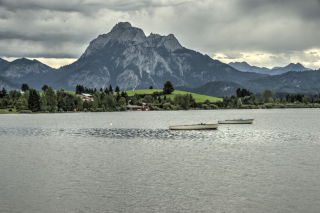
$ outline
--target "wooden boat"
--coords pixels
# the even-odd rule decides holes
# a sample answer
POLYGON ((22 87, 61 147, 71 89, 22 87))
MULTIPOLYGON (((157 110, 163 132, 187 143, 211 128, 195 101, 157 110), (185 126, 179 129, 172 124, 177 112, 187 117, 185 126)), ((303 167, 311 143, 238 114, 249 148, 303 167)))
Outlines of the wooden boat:
POLYGON ((254 119, 234 119, 232 120, 219 120, 218 123, 221 124, 252 124, 252 123, 254 119))
POLYGON ((202 130, 213 129, 217 129, 219 125, 218 123, 216 124, 208 124, 200 123, 200 124, 184 125, 177 125, 169 126, 169 129, 172 130, 202 130))

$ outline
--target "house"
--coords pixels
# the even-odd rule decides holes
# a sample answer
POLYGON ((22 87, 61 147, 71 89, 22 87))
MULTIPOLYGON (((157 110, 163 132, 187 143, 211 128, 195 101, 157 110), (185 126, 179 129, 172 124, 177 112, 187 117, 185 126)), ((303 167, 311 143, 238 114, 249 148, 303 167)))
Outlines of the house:
POLYGON ((127 110, 136 111, 150 111, 149 107, 145 105, 141 106, 135 105, 128 105, 126 106, 127 110))
POLYGON ((82 100, 85 101, 93 101, 94 100, 92 95, 91 94, 87 94, 83 93, 80 95, 82 100))

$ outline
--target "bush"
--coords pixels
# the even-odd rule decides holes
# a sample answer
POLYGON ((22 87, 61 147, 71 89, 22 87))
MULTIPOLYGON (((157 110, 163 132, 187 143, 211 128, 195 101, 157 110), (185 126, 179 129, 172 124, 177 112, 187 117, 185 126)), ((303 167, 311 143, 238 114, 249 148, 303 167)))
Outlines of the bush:
POLYGON ((263 105, 266 106, 264 107, 268 109, 273 108, 273 104, 271 103, 267 103, 263 105))
POLYGON ((172 106, 172 108, 171 106, 172 110, 177 110, 179 108, 176 106, 172 106))
POLYGON ((160 109, 156 106, 152 106, 152 108, 150 109, 154 110, 158 110, 160 109))
POLYGON ((126 111, 126 106, 125 105, 121 105, 120 107, 120 111, 126 111))
POLYGON ((167 110, 170 110, 172 107, 170 103, 165 103, 164 105, 163 103, 163 108, 167 110), (167 109, 168 108, 170 109, 167 109))
POLYGON ((105 111, 101 108, 98 108, 97 107, 96 112, 102 112, 105 111))
POLYGON ((210 104, 211 109, 218 109, 219 107, 218 106, 214 104, 210 104))
POLYGON ((205 104, 202 104, 202 108, 206 110, 209 109, 211 109, 209 105, 205 104))

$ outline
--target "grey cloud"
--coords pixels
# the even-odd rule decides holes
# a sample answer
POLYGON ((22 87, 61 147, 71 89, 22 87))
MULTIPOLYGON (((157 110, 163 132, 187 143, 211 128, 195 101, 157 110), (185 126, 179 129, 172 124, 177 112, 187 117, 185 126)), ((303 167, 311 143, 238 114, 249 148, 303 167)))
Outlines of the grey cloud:
MULTIPOLYGON (((0 56, 14 56, 37 57, 78 57, 84 52, 90 41, 100 34, 108 33, 118 21, 129 21, 134 26, 142 29, 147 33, 152 32, 164 35, 173 33, 182 45, 205 54, 214 55, 218 53, 227 55, 229 59, 235 59, 243 57, 241 53, 264 53, 273 54, 277 56, 281 53, 298 51, 302 52, 311 49, 320 49, 319 39, 320 35, 319 23, 320 19, 320 0, 299 1, 295 0, 273 0, 269 1, 249 0, 232 0, 228 1, 208 0, 189 1, 155 0, 89 0, 58 0, 54 1, 48 0, 0 0, 0 56), (24 51, 20 48, 4 48, 6 44, 12 44, 17 41, 28 47, 29 51, 24 51), (43 47, 41 48, 29 48, 34 45, 43 47)), ((279 57, 278 60, 287 60, 288 58, 279 57)))

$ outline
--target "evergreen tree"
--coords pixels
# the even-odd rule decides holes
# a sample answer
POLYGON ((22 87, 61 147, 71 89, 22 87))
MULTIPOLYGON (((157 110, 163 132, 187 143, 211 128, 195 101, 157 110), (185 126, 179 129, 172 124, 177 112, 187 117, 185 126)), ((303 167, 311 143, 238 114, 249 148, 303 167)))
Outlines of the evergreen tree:
POLYGON ((120 91, 119 87, 117 85, 115 91, 115 92, 119 93, 120 91))
POLYGON ((109 94, 109 91, 107 87, 106 87, 104 91, 106 93, 104 94, 109 94))
POLYGON ((112 95, 113 93, 113 89, 111 84, 109 87, 109 91, 112 95))
POLYGON ((29 89, 29 93, 28 106, 29 110, 31 110, 33 112, 40 111, 40 96, 38 91, 33 89, 29 89))

